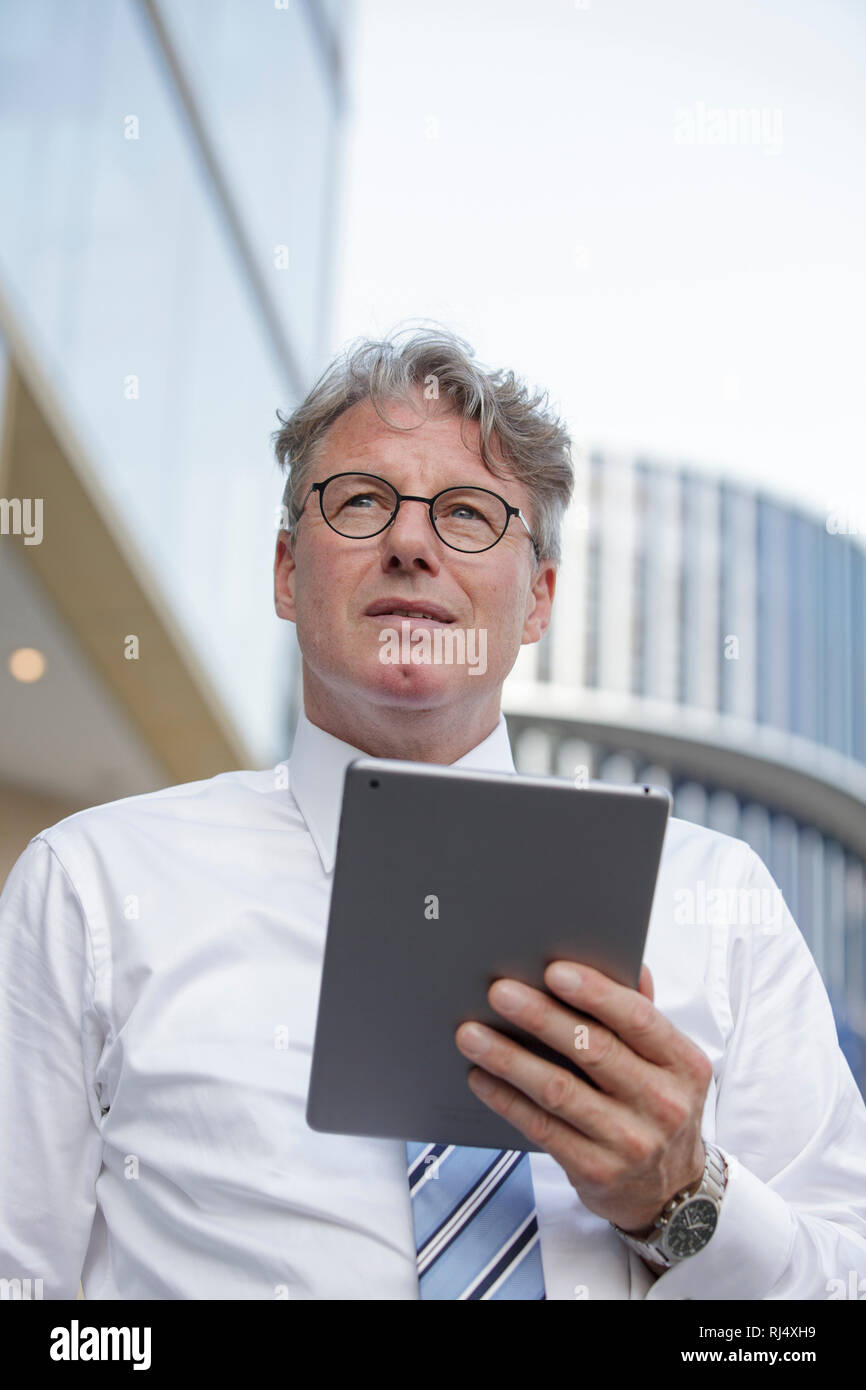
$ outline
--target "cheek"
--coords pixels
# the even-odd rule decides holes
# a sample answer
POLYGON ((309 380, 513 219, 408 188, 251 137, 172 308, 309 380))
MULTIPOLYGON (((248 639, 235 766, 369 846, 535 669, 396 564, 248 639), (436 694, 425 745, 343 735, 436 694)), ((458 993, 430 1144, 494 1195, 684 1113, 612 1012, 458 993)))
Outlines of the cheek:
POLYGON ((320 591, 306 580, 298 585, 296 596, 296 604, 299 626, 305 626, 318 627, 327 615, 328 607, 322 604, 320 591))
POLYGON ((336 560, 324 555, 318 557, 315 568, 311 566, 305 573, 303 581, 299 583, 296 595, 297 622, 300 638, 316 648, 343 646, 363 636, 364 621, 352 615, 352 597, 360 582, 360 576, 335 573, 336 560))
POLYGON ((489 625, 492 632, 498 633, 501 639, 507 640, 522 633, 525 617, 527 594, 526 588, 515 581, 512 585, 503 584, 493 595, 488 608, 489 625))

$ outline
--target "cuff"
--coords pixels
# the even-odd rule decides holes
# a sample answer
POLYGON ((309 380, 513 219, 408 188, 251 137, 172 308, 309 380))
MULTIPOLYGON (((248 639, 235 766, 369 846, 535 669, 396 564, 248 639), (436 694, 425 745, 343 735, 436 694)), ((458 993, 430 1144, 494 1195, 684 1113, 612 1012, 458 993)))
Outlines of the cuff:
POLYGON ((702 1251, 679 1262, 659 1276, 645 1295, 646 1299, 758 1300, 765 1297, 781 1277, 789 1262, 795 1237, 795 1218, 788 1203, 723 1148, 728 1174, 717 1227, 706 1247, 702 1251))

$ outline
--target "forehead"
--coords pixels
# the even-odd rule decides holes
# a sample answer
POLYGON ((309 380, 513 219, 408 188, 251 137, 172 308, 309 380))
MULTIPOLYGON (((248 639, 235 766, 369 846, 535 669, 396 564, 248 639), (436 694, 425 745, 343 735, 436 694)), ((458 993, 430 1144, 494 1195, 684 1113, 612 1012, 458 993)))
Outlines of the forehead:
MULTIPOLYGON (((401 400, 389 399, 382 403, 383 411, 398 429, 384 422, 369 399, 357 402, 336 419, 322 441, 316 472, 321 480, 331 471, 344 471, 355 466, 364 471, 420 472, 433 479, 456 472, 457 481, 472 479, 489 486, 493 477, 482 461, 478 445, 480 430, 477 421, 467 420, 439 402, 426 400, 417 392, 417 406, 401 400)), ((502 457, 494 438, 491 450, 496 461, 502 457)))

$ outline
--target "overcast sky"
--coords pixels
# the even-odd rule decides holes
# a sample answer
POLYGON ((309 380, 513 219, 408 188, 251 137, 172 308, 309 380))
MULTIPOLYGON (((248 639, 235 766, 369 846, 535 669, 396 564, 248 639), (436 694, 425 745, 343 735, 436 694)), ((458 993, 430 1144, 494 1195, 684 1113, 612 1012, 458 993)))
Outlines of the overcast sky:
POLYGON ((436 0, 354 0, 342 237, 334 331, 334 349, 359 333, 384 332, 406 317, 433 316, 469 339, 485 364, 509 366, 550 391, 580 445, 617 447, 757 481, 820 512, 839 504, 866 522, 866 272, 866 4, 861 0, 725 0, 436 0))

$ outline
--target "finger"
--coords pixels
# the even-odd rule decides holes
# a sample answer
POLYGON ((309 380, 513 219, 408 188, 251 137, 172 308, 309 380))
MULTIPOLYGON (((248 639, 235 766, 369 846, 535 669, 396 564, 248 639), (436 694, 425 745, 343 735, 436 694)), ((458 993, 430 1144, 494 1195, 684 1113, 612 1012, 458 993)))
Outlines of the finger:
POLYGON ((566 1008, 546 993, 514 980, 496 980, 488 991, 488 1000, 495 1010, 582 1069, 608 1094, 622 1100, 634 1100, 644 1093, 650 1080, 646 1060, 636 1055, 609 1029, 597 1021, 566 1008))
POLYGON ((608 1028, 637 1055, 662 1066, 690 1068, 703 1053, 659 1011, 647 995, 621 985, 599 971, 582 963, 578 967, 568 961, 559 961, 547 966, 544 978, 547 986, 574 1009, 583 1010, 608 1028))
POLYGON ((638 986, 638 990, 652 1001, 654 1000, 654 986, 652 976, 648 966, 644 963, 641 968, 640 978, 638 986))
POLYGON ((621 1107, 609 1097, 566 1070, 531 1052, 525 1047, 495 1030, 476 1024, 464 1024, 457 1030, 456 1039, 461 1052, 485 1071, 506 1083, 545 1111, 594 1140, 607 1144, 618 1127, 621 1107), (483 1042, 476 1046, 470 1041, 476 1029, 483 1042))
POLYGON ((597 1143, 578 1128, 536 1103, 521 1090, 502 1079, 490 1076, 484 1069, 473 1068, 466 1078, 471 1090, 492 1110, 503 1117, 528 1139, 551 1155, 569 1175, 585 1168, 590 1171, 599 1151, 597 1143))

